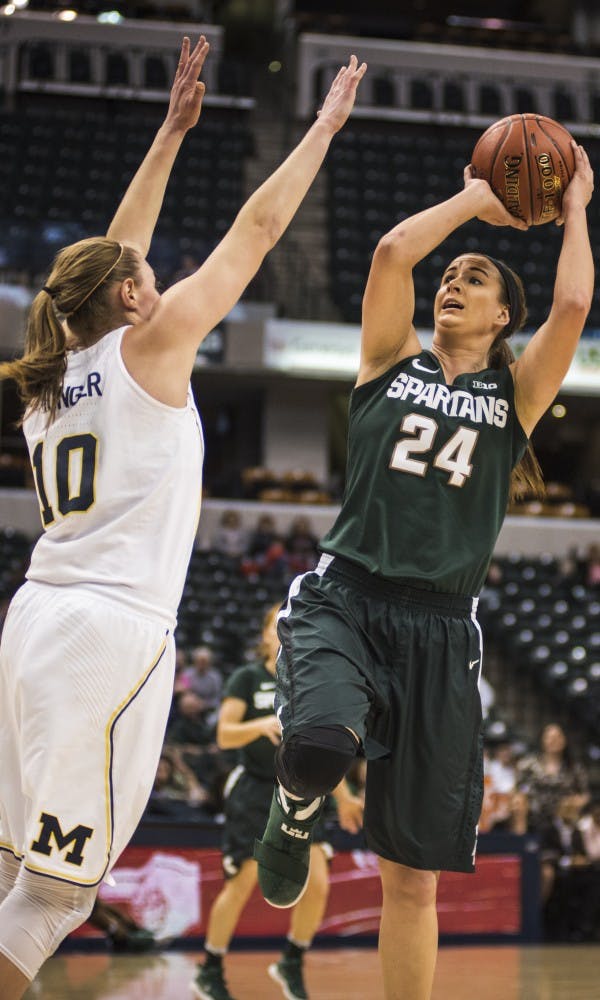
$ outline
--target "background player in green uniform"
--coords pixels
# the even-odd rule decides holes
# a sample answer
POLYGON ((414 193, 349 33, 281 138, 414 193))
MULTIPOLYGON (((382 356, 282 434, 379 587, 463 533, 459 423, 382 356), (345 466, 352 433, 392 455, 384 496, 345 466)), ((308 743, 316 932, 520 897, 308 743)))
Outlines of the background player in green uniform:
POLYGON ((466 253, 450 261, 435 297, 433 350, 423 351, 414 327, 414 266, 462 224, 475 217, 492 225, 525 227, 510 216, 489 187, 466 167, 464 191, 402 222, 381 239, 374 254, 364 299, 360 368, 350 407, 347 480, 340 516, 322 544, 324 554, 316 571, 295 579, 277 624, 283 652, 279 659, 276 709, 283 726, 283 741, 277 753, 278 780, 265 833, 255 848, 262 894, 275 905, 293 905, 306 877, 306 838, 318 816, 323 795, 341 779, 358 750, 368 758, 365 815, 366 841, 379 857, 383 892, 380 946, 386 1000, 427 1000, 431 994, 437 947, 436 891, 440 870, 472 871, 482 794, 481 707, 477 684, 482 655, 476 601, 504 515, 511 487, 540 482, 539 470, 528 448, 528 436, 557 393, 570 364, 591 304, 594 277, 586 214, 594 177, 585 151, 573 143, 577 170, 563 197, 563 239, 550 314, 516 362, 505 339, 525 321, 522 283, 504 263, 481 254, 466 253))
MULTIPOLYGON (((241 915, 257 883, 256 863, 252 858, 254 840, 262 831, 268 817, 275 771, 274 754, 281 741, 281 725, 273 713, 276 661, 279 645, 276 629, 276 617, 280 605, 274 605, 265 616, 258 661, 235 671, 227 683, 218 721, 217 738, 222 749, 239 748, 239 764, 230 774, 225 791, 225 823, 222 847, 225 885, 212 905, 205 942, 205 957, 193 986, 195 993, 206 1000, 231 1000, 223 975, 222 961, 241 915)), ((303 980, 302 963, 303 957, 322 921, 327 903, 329 883, 328 864, 332 851, 322 826, 316 829, 310 849, 310 873, 305 892, 292 911, 288 939, 280 961, 269 967, 269 974, 280 984, 288 1000, 304 1000, 307 996, 303 980)), ((363 802, 342 783, 334 792, 340 824, 349 832, 357 833, 362 825, 363 802)))

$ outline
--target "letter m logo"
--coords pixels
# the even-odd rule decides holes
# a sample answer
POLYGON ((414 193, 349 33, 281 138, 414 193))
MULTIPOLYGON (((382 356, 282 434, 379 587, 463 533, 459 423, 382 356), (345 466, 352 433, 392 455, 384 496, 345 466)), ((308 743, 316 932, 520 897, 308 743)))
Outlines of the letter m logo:
POLYGON ((43 812, 40 817, 41 831, 39 837, 31 845, 31 849, 46 856, 50 856, 54 848, 51 842, 53 838, 55 845, 59 851, 63 851, 72 844, 71 850, 63 856, 65 861, 77 866, 81 866, 83 861, 83 850, 87 841, 93 834, 93 829, 80 824, 64 835, 57 817, 43 812))

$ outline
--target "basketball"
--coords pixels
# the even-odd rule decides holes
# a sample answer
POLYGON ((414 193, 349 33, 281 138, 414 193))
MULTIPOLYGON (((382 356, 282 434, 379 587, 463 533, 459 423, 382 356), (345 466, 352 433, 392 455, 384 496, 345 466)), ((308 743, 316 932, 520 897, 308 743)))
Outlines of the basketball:
POLYGON ((471 162, 474 177, 485 179, 511 214, 531 225, 541 225, 557 219, 561 212, 563 194, 575 171, 575 158, 571 144, 572 136, 563 126, 550 118, 534 114, 515 114, 494 123, 480 137, 473 151, 471 162))

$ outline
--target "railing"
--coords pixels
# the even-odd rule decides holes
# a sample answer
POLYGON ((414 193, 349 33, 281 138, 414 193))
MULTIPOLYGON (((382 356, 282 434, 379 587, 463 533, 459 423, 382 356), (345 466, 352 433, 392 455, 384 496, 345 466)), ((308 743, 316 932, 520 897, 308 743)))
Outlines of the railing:
POLYGON ((224 30, 221 26, 210 24, 185 24, 124 19, 116 24, 99 23, 94 17, 80 15, 71 21, 61 20, 57 15, 25 11, 1 17, 0 48, 0 69, 3 91, 9 98, 20 92, 134 99, 142 101, 165 101, 176 69, 183 35, 188 34, 193 42, 203 33, 211 44, 211 53, 203 69, 203 79, 207 85, 206 104, 248 108, 254 105, 252 98, 218 94, 219 69, 223 53, 224 30), (116 78, 110 63, 117 57, 122 61, 123 73, 116 78), (147 62, 154 59, 155 82, 148 79, 147 62), (42 52, 46 63, 42 72, 35 66, 42 52), (73 72, 73 58, 79 60, 80 72, 73 72))
POLYGON ((600 59, 442 44, 435 44, 315 34, 300 35, 298 47, 298 82, 296 112, 300 118, 308 118, 323 98, 340 65, 354 52, 360 60, 368 63, 369 71, 359 90, 354 116, 466 125, 481 128, 502 117, 521 110, 532 111, 559 119, 577 134, 600 135, 600 126, 594 123, 600 106, 600 59), (419 102, 414 86, 424 85, 428 100, 419 102), (494 95, 494 109, 486 107, 486 95, 494 95))

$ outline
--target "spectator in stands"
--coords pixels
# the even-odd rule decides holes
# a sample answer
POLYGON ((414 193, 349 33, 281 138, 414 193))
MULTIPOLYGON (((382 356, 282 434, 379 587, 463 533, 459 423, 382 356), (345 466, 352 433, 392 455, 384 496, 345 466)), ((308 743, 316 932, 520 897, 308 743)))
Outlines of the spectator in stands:
POLYGON ((207 724, 204 700, 193 691, 188 689, 181 692, 176 699, 176 715, 167 732, 169 744, 176 744, 188 751, 189 748, 209 747, 212 743, 212 728, 207 724))
POLYGON ((495 829, 510 829, 512 813, 520 804, 513 801, 516 784, 516 770, 510 736, 506 733, 495 739, 487 735, 484 759, 484 796, 479 827, 482 832, 488 832, 495 829))
POLYGON ((283 540, 275 527, 274 518, 269 514, 264 514, 259 517, 256 527, 249 538, 246 554, 242 561, 242 570, 247 576, 258 575, 282 581, 286 571, 285 550, 283 540))
POLYGON ((256 559, 265 556, 271 547, 273 545, 282 541, 280 534, 277 531, 274 518, 271 514, 262 514, 258 519, 256 525, 249 538, 246 553, 249 559, 256 559))
POLYGON ((285 555, 287 566, 287 576, 292 577, 304 573, 314 568, 319 560, 318 538, 313 534, 309 520, 303 516, 298 516, 292 522, 289 531, 284 540, 285 555))
MULTIPOLYGON (((232 1000, 224 980, 223 962, 236 926, 256 884, 256 864, 252 856, 255 837, 261 833, 269 811, 274 775, 274 755, 280 740, 280 725, 273 711, 276 660, 279 647, 275 624, 280 604, 271 607, 265 615, 257 663, 237 669, 229 679, 219 716, 218 731, 219 746, 225 749, 238 748, 239 764, 232 772, 226 784, 225 821, 223 841, 223 866, 225 884, 212 906, 206 935, 204 960, 197 970, 195 993, 206 1000, 232 1000)), ((310 874, 305 894, 292 911, 288 939, 280 960, 269 967, 270 976, 281 985, 286 997, 299 1000, 308 996, 303 981, 303 957, 321 923, 325 910, 328 892, 328 862, 332 852, 322 824, 310 852, 310 874)), ((340 822, 349 832, 359 832, 362 820, 363 799, 352 794, 344 782, 335 792, 340 822)))
POLYGON ((492 559, 488 568, 486 580, 486 585, 493 587, 497 587, 502 583, 503 577, 503 573, 501 565, 496 560, 492 559))
POLYGON ((189 808, 197 809, 208 802, 210 797, 208 788, 200 783, 192 770, 186 763, 179 747, 163 747, 147 810, 149 813, 185 817, 189 808))
POLYGON ((224 765, 214 738, 214 727, 207 724, 203 699, 191 690, 184 690, 176 699, 176 712, 167 730, 166 741, 166 750, 177 753, 177 759, 181 759, 192 771, 199 783, 210 792, 206 804, 211 812, 218 812, 220 807, 220 797, 224 765))
POLYGON ((201 267, 199 259, 194 254, 188 253, 182 254, 179 266, 175 272, 172 279, 174 283, 192 275, 201 267))
POLYGON ((198 646, 191 652, 191 665, 182 672, 179 682, 179 690, 190 690, 201 699, 204 720, 211 731, 216 724, 216 720, 218 709, 221 699, 223 680, 221 673, 213 666, 213 654, 208 646, 198 646))
POLYGON ((555 813, 549 822, 544 823, 539 829, 545 931, 548 937, 554 940, 589 940, 597 929, 597 918, 600 911, 599 899, 600 873, 591 867, 579 825, 581 812, 580 797, 576 795, 566 795, 558 800, 555 813))
POLYGON ((183 680, 184 675, 188 667, 188 659, 186 651, 181 647, 176 647, 175 662, 174 692, 176 695, 180 691, 188 688, 189 686, 187 682, 183 680))
POLYGON ((600 798, 593 798, 590 802, 584 814, 579 821, 578 828, 581 834, 586 854, 591 863, 600 866, 600 798))
POLYGON ((503 831, 508 832, 522 836, 529 832, 529 804, 527 796, 522 792, 514 790, 510 798, 508 816, 504 821, 498 822, 494 825, 494 829, 498 832, 503 831))
POLYGON ((240 558, 247 549, 247 534, 243 526, 241 515, 236 509, 230 509, 224 511, 220 519, 218 528, 212 541, 212 548, 234 559, 240 558))
POLYGON ((567 583, 572 584, 576 583, 580 576, 580 561, 578 558, 576 549, 569 549, 558 562, 558 577, 556 581, 558 585, 567 583))
POLYGON ((591 588, 600 588, 600 545, 594 543, 590 545, 587 553, 585 573, 585 582, 591 588))
POLYGON ((35 472, 45 531, 34 549, 27 582, 9 608, 1 645, 0 741, 6 765, 0 770, 1 838, 12 847, 0 857, 0 990, 3 1000, 20 1000, 48 956, 91 911, 100 881, 108 874, 137 825, 154 778, 172 691, 174 660, 173 626, 196 531, 203 458, 202 432, 190 385, 199 345, 229 311, 291 221, 354 104, 357 86, 366 70, 353 55, 337 75, 316 120, 287 159, 248 200, 201 269, 160 295, 146 258, 172 168, 186 134, 198 122, 205 87, 198 77, 209 47, 203 35, 192 52, 185 37, 165 119, 113 217, 106 236, 94 236, 59 250, 45 283, 31 303, 23 355, 0 365, 0 377, 16 381, 24 408, 23 426, 35 472), (47 850, 38 838, 68 833, 72 816, 76 821, 73 851, 47 850), (83 678, 80 698, 70 698, 74 677, 83 678), (117 739, 106 742, 118 721, 117 739), (27 736, 34 730, 39 748, 27 736), (107 753, 112 780, 108 789, 107 753))
POLYGON ((560 725, 552 723, 545 726, 540 737, 540 751, 524 756, 517 766, 517 788, 528 796, 530 807, 530 822, 532 829, 538 829, 552 822, 560 800, 566 796, 576 796, 581 809, 589 800, 589 785, 587 773, 581 765, 572 760, 565 733, 560 725))
POLYGON ((573 143, 575 173, 562 196, 563 234, 550 313, 516 360, 505 340, 525 319, 523 286, 504 262, 473 251, 457 255, 445 269, 435 298, 432 348, 424 350, 414 327, 415 267, 457 229, 476 217, 491 224, 524 227, 467 166, 464 191, 399 222, 376 246, 363 299, 360 367, 350 403, 347 478, 340 514, 321 544, 324 553, 317 571, 295 581, 278 627, 281 642, 276 703, 283 734, 277 753, 278 781, 265 834, 255 847, 261 890, 274 906, 291 906, 304 889, 312 828, 318 820, 324 794, 337 784, 360 749, 369 757, 364 830, 368 847, 377 854, 384 895, 379 942, 386 996, 430 998, 437 953, 436 897, 440 870, 473 871, 483 776, 478 748, 482 714, 477 688, 482 652, 474 600, 460 596, 480 593, 512 488, 541 483, 527 440, 558 391, 574 355, 593 299, 594 267, 586 210, 593 191, 593 173, 585 150, 573 143), (498 422, 489 409, 499 405, 503 415, 498 422))

